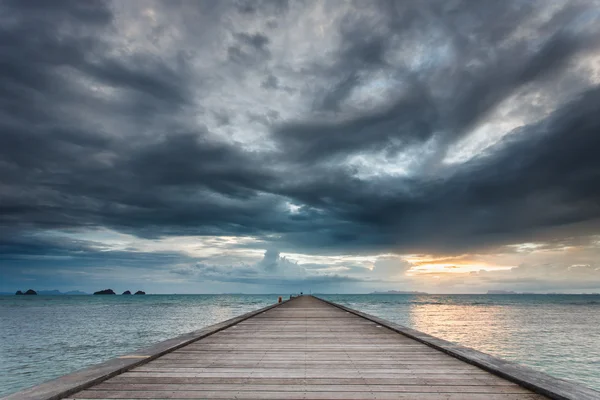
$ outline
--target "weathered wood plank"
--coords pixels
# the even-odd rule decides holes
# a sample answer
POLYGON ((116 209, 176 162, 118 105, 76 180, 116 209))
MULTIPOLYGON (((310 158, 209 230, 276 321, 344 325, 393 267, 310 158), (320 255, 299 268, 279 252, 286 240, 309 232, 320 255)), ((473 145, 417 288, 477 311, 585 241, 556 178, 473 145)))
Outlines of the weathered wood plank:
MULTIPOLYGON (((330 369, 310 369, 307 373, 315 374, 325 376, 332 374, 345 374, 354 373, 358 371, 366 373, 391 374, 484 374, 487 372, 470 367, 464 367, 447 369, 439 368, 413 369, 389 368, 391 369, 375 368, 362 369, 358 368, 339 368, 334 371, 330 369)), ((155 367, 152 365, 138 367, 136 370, 142 372, 189 373, 242 374, 246 374, 249 370, 258 373, 265 374, 288 373, 296 373, 307 369, 302 365, 287 369, 261 368, 258 364, 254 367, 246 368, 189 368, 167 367, 155 367)))
MULTIPOLYGON (((394 360, 390 361, 369 361, 344 359, 346 360, 324 361, 306 361, 302 364, 304 368, 326 369, 350 367, 358 366, 362 368, 421 368, 433 366, 458 367, 465 365, 457 361, 398 361, 394 360)), ((245 368, 257 366, 257 361, 232 360, 228 361, 219 360, 205 361, 178 360, 173 362, 167 362, 153 363, 154 367, 167 366, 182 368, 245 368)), ((257 367, 266 368, 294 368, 298 367, 298 363, 294 360, 268 360, 262 359, 257 367)))
POLYGON ((359 384, 345 385, 311 385, 301 384, 289 385, 239 384, 160 384, 156 383, 136 384, 110 383, 104 382, 87 390, 122 391, 175 391, 179 390, 188 391, 257 391, 300 392, 308 391, 315 392, 352 392, 359 391, 384 392, 421 393, 510 393, 514 394, 530 392, 528 390, 515 384, 509 385, 454 385, 450 387, 443 385, 366 385, 359 384))
MULTIPOLYGON (((349 377, 358 378, 423 378, 438 377, 464 379, 475 375, 480 376, 487 376, 485 372, 474 374, 427 373, 423 374, 406 373, 406 374, 395 373, 365 372, 354 371, 341 373, 335 371, 327 374, 326 378, 345 378, 349 377)), ((241 377, 248 376, 248 373, 226 373, 212 372, 190 373, 168 372, 132 372, 133 376, 148 377, 181 377, 200 378, 221 377, 225 378, 234 377, 241 377)), ((286 371, 266 372, 258 371, 252 371, 252 377, 297 378, 317 378, 324 377, 323 374, 313 372, 308 370, 304 372, 302 370, 292 371, 286 371)))
POLYGON ((545 398, 540 395, 523 393, 515 394, 471 393, 421 393, 381 392, 373 393, 367 390, 351 392, 289 392, 267 391, 236 391, 232 392, 224 391, 185 391, 181 390, 171 391, 102 391, 86 390, 77 395, 76 399, 207 399, 299 399, 341 399, 346 400, 369 399, 400 399, 423 400, 540 400, 545 398))
MULTIPOLYGON (((251 377, 186 377, 138 376, 137 375, 131 376, 127 373, 115 377, 105 383, 134 383, 142 384, 146 383, 169 384, 245 384, 252 385, 256 384, 265 385, 295 385, 299 384, 312 385, 353 385, 357 384, 356 379, 346 378, 275 378, 269 377, 265 378, 251 377)), ((362 378, 359 384, 376 385, 489 385, 497 386, 502 385, 512 386, 514 384, 499 377, 482 375, 467 377, 463 376, 437 377, 429 377, 425 378, 412 376, 399 378, 362 378)))

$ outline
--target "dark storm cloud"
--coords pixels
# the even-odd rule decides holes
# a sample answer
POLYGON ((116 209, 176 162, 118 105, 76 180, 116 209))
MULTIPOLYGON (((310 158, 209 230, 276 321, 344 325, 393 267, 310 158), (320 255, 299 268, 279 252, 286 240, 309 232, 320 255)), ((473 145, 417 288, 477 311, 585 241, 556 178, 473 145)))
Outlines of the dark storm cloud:
POLYGON ((120 250, 108 249, 104 243, 70 237, 62 235, 48 235, 32 233, 3 232, 0 236, 0 287, 7 288, 17 287, 25 281, 43 288, 55 286, 62 287, 66 284, 83 285, 78 287, 86 287, 96 282, 93 276, 118 280, 119 273, 129 271, 136 279, 144 279, 141 271, 167 269, 174 264, 197 262, 197 258, 192 258, 177 252, 158 251, 148 252, 125 248, 120 250))
POLYGON ((244 14, 255 14, 257 13, 270 15, 271 14, 280 14, 284 12, 288 9, 289 5, 288 0, 241 0, 234 2, 235 8, 240 12, 244 14))
MULTIPOLYGON (((301 162, 327 161, 331 156, 390 148, 395 151, 416 142, 423 142, 438 134, 445 145, 462 137, 492 109, 518 89, 532 82, 557 72, 582 48, 595 47, 599 44, 597 37, 575 36, 568 32, 559 31, 551 35, 534 52, 524 52, 524 43, 518 42, 507 48, 499 48, 493 58, 478 60, 485 65, 474 70, 437 71, 431 75, 405 71, 403 66, 383 67, 381 51, 384 46, 381 42, 391 38, 380 38, 366 45, 358 44, 350 53, 358 53, 358 57, 349 57, 345 51, 341 55, 342 62, 336 68, 336 75, 347 73, 323 97, 317 106, 322 110, 339 111, 340 105, 360 82, 356 74, 362 69, 362 63, 355 67, 352 59, 366 59, 381 68, 393 69, 401 83, 409 87, 406 93, 393 103, 367 113, 359 111, 358 115, 340 123, 330 121, 313 123, 302 121, 280 126, 274 133, 283 151, 296 155, 301 162), (453 82, 450 86, 437 80, 448 78, 437 75, 446 72, 450 74, 453 82), (431 91, 439 90, 438 83, 442 88, 446 86, 447 92, 435 97, 431 91), (377 57, 369 53, 373 48, 379 49, 377 57), (348 72, 344 72, 344 68, 353 68, 348 72)), ((461 61, 467 63, 471 61, 467 58, 461 61)))
MULTIPOLYGON (((438 248, 450 251, 466 246, 481 246, 487 242, 528 240, 543 230, 551 227, 592 221, 600 217, 598 203, 600 193, 595 183, 600 179, 600 167, 596 154, 600 146, 596 133, 600 128, 599 111, 600 89, 593 89, 539 123, 521 129, 518 135, 508 137, 498 145, 492 154, 482 156, 462 166, 442 180, 416 184, 413 190, 419 197, 410 201, 399 196, 379 197, 362 208, 353 218, 368 221, 379 227, 389 227, 392 233, 403 224, 407 236, 399 238, 417 247, 419 242, 435 244, 438 248)), ((592 233, 599 225, 592 224, 586 233, 592 233)))
POLYGON ((262 34, 258 33, 251 34, 245 33, 236 33, 233 35, 237 43, 237 44, 228 48, 228 54, 229 58, 232 62, 245 65, 263 62, 271 56, 269 49, 268 50, 269 39, 262 34))
POLYGON ((1 236, 0 251, 3 260, 31 256, 37 256, 46 255, 50 256, 61 255, 75 255, 78 253, 86 253, 93 250, 93 243, 89 241, 79 240, 74 239, 68 240, 60 238, 49 238, 39 237, 32 235, 15 235, 15 231, 8 234, 3 232, 1 236))
MULTIPOLYGON (((588 223, 590 233, 597 227, 590 222, 600 217, 599 170, 600 91, 567 70, 579 55, 597 48, 597 32, 583 26, 586 5, 571 5, 535 28, 536 38, 517 32, 546 3, 501 2, 497 3, 467 2, 402 5, 398 2, 365 4, 350 11, 333 30, 341 37, 335 52, 297 68, 291 55, 266 28, 219 21, 231 31, 220 35, 219 48, 201 53, 202 40, 213 43, 210 34, 196 35, 190 26, 169 37, 182 51, 157 53, 152 46, 118 45, 118 7, 104 2, 26 2, 0 3, 0 224, 17 238, 1 238, 10 255, 66 246, 55 243, 21 242, 35 232, 51 229, 104 227, 144 237, 187 234, 210 235, 254 235, 277 244, 277 248, 329 252, 418 251, 455 251, 528 239, 568 224, 588 223), (563 79, 581 86, 581 96, 569 99, 556 91, 557 109, 538 122, 525 125, 471 161, 439 167, 448 150, 488 116, 503 101, 534 84, 560 87, 563 79), (226 74, 244 67, 256 81, 253 90, 245 80, 235 87, 240 98, 254 90, 274 96, 279 92, 300 96, 314 113, 288 119, 280 109, 263 114, 244 112, 270 127, 275 119, 282 120, 264 136, 264 146, 254 147, 216 133, 217 129, 251 130, 246 126, 236 126, 237 111, 226 101, 212 105, 207 93, 220 90, 226 74), (370 156, 380 152, 388 163, 401 152, 416 159, 417 167, 406 176, 381 175, 363 179, 349 160, 353 155, 370 156), (373 86, 391 92, 366 105, 352 103, 360 91, 374 91, 373 86), (423 51, 417 67, 400 60, 423 51), (427 143, 434 148, 424 156, 412 149, 427 143), (223 62, 207 73, 204 62, 223 62), (299 208, 290 212, 287 202, 299 208), (216 117, 218 127, 208 125, 216 117)), ((283 18, 293 8, 253 2, 232 5, 241 18, 283 18)), ((78 256, 95 250, 72 242, 78 256)))
POLYGON ((278 89, 279 85, 277 77, 273 76, 274 75, 269 75, 263 82, 260 86, 266 89, 278 89))

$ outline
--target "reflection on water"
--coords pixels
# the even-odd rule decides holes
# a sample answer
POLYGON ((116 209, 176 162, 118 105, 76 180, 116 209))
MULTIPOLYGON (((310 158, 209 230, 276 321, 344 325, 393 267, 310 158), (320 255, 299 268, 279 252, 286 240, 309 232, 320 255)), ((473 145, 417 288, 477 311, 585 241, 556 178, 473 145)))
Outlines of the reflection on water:
MULTIPOLYGON (((0 296, 0 396, 184 333, 198 329, 274 303, 279 295, 147 295, 140 296, 0 296)), ((600 390, 600 296, 490 295, 322 295, 333 301, 433 335, 501 357, 519 362, 563 378, 576 380, 600 390)))
POLYGON ((345 296, 341 295, 327 295, 328 299, 453 342, 532 367, 564 379, 578 381, 600 391, 600 296, 584 295, 370 295, 345 296))
MULTIPOLYGON (((409 317, 409 325, 416 329, 453 342, 463 344, 468 341, 480 345, 497 341, 500 337, 509 335, 510 327, 506 325, 506 321, 500 317, 500 313, 497 307, 477 306, 478 305, 468 307, 453 305, 429 305, 415 304, 410 306, 409 317)), ((469 347, 477 347, 475 344, 469 347)))

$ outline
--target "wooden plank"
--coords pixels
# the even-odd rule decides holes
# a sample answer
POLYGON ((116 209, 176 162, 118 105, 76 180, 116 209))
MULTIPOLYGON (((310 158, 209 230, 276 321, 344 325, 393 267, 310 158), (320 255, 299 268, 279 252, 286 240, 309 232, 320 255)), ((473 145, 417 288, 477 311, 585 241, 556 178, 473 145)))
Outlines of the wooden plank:
MULTIPOLYGON (((358 384, 355 379, 347 378, 270 378, 244 377, 225 378, 221 377, 206 377, 202 378, 190 377, 185 377, 131 376, 127 374, 121 374, 102 384, 122 383, 131 384, 144 384, 148 383, 161 384, 214 384, 218 385, 227 384, 268 385, 296 385, 300 384, 311 385, 345 385, 349 386, 358 384)), ((411 376, 407 378, 395 378, 391 379, 379 378, 362 378, 359 384, 376 385, 443 385, 452 386, 456 385, 475 386, 488 385, 497 386, 501 385, 512 386, 514 384, 501 378, 492 376, 466 377, 462 376, 458 377, 450 377, 420 378, 411 376)))
POLYGON ((369 399, 400 399, 423 400, 540 400, 545 398, 541 395, 522 393, 517 394, 477 393, 415 393, 385 392, 371 393, 366 387, 364 391, 346 392, 289 392, 267 391, 237 391, 232 392, 224 391, 202 391, 204 392, 179 390, 173 391, 104 391, 86 390, 77 395, 76 399, 199 399, 296 399, 300 400, 309 399, 339 399, 346 400, 369 399))
MULTIPOLYGON (((464 365, 457 361, 408 361, 404 360, 400 361, 393 360, 389 361, 374 361, 354 360, 346 359, 344 360, 322 361, 311 361, 307 360, 302 363, 303 368, 329 369, 334 368, 354 367, 369 368, 420 367, 418 368, 433 366, 460 366, 464 365)), ((214 368, 245 368, 257 366, 257 361, 246 360, 232 360, 228 361, 218 360, 206 361, 179 360, 172 362, 159 362, 153 363, 154 367, 165 366, 175 366, 179 368, 205 368, 209 367, 214 368)), ((299 365, 296 360, 266 360, 263 358, 258 365, 258 367, 265 368, 273 368, 282 369, 294 368, 299 365)))
POLYGON ((257 391, 300 392, 308 391, 321 392, 352 392, 359 391, 384 392, 425 393, 529 393, 528 390, 515 384, 509 385, 454 385, 450 387, 443 385, 366 385, 359 384, 347 385, 309 385, 304 384, 286 385, 240 384, 160 384, 156 383, 136 384, 110 383, 104 382, 87 390, 122 391, 175 391, 179 390, 188 391, 257 391))
MULTIPOLYGON (((462 367, 460 368, 452 368, 448 369, 438 368, 413 369, 391 368, 387 369, 379 368, 370 368, 366 369, 356 368, 339 368, 334 371, 330 369, 310 369, 307 373, 325 376, 332 374, 348 374, 357 372, 385 374, 483 374, 487 372, 470 367, 462 367)), ((300 364, 294 368, 281 369, 273 368, 262 368, 258 365, 248 368, 189 368, 167 367, 155 367, 152 365, 143 366, 136 368, 136 371, 142 372, 189 373, 196 374, 194 373, 237 374, 242 374, 246 373, 250 370, 256 373, 268 374, 287 373, 295 373, 306 370, 305 366, 300 364)))
MULTIPOLYGON (((395 373, 384 373, 376 372, 372 373, 366 372, 349 372, 341 373, 333 371, 325 376, 328 378, 345 378, 349 377, 358 378, 394 378, 398 379, 405 378, 433 378, 438 377, 464 379, 473 375, 486 376, 485 372, 476 374, 461 374, 435 373, 419 374, 409 373, 405 374, 395 373)), ((194 373, 164 372, 133 372, 133 376, 144 377, 178 377, 201 378, 219 377, 228 378, 233 378, 249 376, 251 373, 230 373, 208 372, 194 373)), ((305 372, 301 370, 295 371, 287 371, 265 372, 250 370, 253 377, 294 378, 320 378, 324 375, 310 371, 305 372)))

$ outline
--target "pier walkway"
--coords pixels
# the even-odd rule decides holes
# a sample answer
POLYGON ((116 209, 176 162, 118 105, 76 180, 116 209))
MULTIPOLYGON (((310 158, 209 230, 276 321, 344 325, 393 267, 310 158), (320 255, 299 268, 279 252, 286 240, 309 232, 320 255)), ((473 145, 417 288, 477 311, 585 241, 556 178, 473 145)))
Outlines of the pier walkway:
POLYGON ((221 331, 73 395, 72 399, 190 399, 208 398, 223 399, 341 399, 492 400, 544 399, 544 397, 368 320, 309 296, 303 296, 292 300, 221 331))
POLYGON ((600 400, 600 392, 575 383, 555 378, 538 371, 479 352, 376 317, 310 296, 304 296, 266 307, 73 373, 8 396, 2 400, 118 399, 362 399, 463 400, 600 400))

